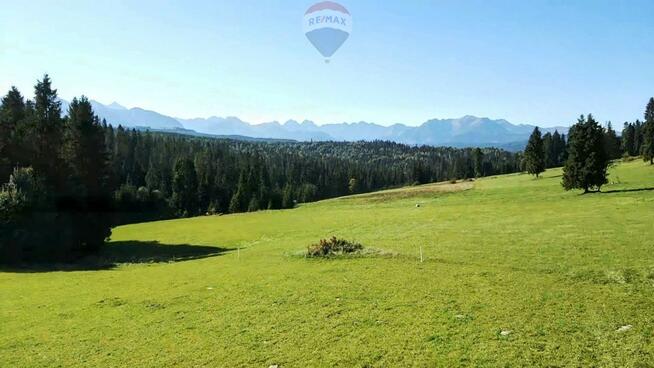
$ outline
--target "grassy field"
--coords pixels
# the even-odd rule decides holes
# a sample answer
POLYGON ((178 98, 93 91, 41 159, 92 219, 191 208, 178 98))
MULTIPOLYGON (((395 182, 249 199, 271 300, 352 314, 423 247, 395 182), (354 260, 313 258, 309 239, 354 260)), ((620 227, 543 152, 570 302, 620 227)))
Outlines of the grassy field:
POLYGON ((2 367, 130 366, 135 367, 268 367, 275 364, 281 367, 520 366, 551 366, 654 367, 654 168, 637 161, 614 166, 604 193, 585 195, 561 190, 560 170, 550 170, 538 181, 526 175, 513 175, 457 184, 430 185, 324 201, 292 210, 158 222, 115 228, 111 244, 99 260, 78 265, 76 270, 6 270, 0 273, 0 363, 2 367), (324 260, 306 259, 298 255, 309 243, 334 235, 389 252, 384 256, 324 260), (424 263, 419 261, 420 246, 424 254, 424 263))

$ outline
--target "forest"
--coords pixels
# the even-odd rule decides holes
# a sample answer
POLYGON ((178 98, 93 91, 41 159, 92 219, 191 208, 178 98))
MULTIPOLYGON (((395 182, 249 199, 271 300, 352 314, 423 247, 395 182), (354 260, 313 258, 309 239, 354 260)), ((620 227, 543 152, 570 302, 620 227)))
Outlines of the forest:
MULTIPOLYGON (((564 135, 557 132, 541 136, 537 128, 524 154, 489 148, 416 147, 384 141, 362 142, 252 142, 133 130, 108 125, 97 117, 86 97, 74 98, 67 112, 63 111, 51 79, 46 75, 35 85, 33 99, 27 99, 14 87, 2 99, 0 110, 0 182, 4 184, 0 192, 0 253, 3 260, 70 258, 98 249, 110 235, 112 227, 123 224, 173 218, 291 208, 300 203, 403 186, 466 179, 525 171, 539 175, 545 168, 561 166, 568 160, 569 143, 564 135)), ((622 141, 610 125, 602 129, 593 119, 591 131, 601 135, 600 148, 608 159, 643 153, 647 144, 646 124, 638 122, 625 124, 622 141)))
POLYGON ((157 132, 141 131, 109 126, 95 115, 87 97, 75 98, 64 112, 51 80, 47 75, 35 85, 33 99, 27 99, 14 87, 2 99, 0 110, 0 182, 5 183, 0 192, 0 252, 1 260, 68 259, 99 249, 109 235, 111 227, 122 224, 172 218, 291 208, 297 204, 351 194, 363 193, 387 188, 516 172, 520 170, 520 155, 496 149, 463 149, 407 146, 390 142, 292 142, 269 143, 195 137, 157 132))

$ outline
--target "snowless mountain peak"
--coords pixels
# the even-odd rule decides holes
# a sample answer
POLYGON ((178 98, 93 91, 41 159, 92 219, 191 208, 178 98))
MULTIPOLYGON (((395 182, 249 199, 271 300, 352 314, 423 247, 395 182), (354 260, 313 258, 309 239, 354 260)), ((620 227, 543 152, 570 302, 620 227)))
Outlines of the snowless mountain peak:
MULTIPOLYGON (((398 123, 389 126, 385 126, 365 121, 318 125, 308 119, 301 122, 291 119, 282 124, 276 121, 259 124, 250 124, 235 116, 186 119, 177 119, 140 108, 128 109, 116 102, 106 105, 92 101, 95 113, 113 126, 122 125, 126 127, 143 127, 159 130, 176 130, 185 129, 192 132, 222 136, 243 136, 247 137, 305 141, 335 141, 384 140, 413 145, 451 146, 456 147, 483 147, 492 146, 511 149, 522 149, 535 126, 526 124, 513 124, 504 119, 493 119, 468 115, 455 119, 432 119, 418 126, 410 126, 398 123)), ((568 127, 542 128, 543 134, 557 130, 567 135, 568 127)), ((62 107, 67 107, 66 101, 62 101, 62 107)))

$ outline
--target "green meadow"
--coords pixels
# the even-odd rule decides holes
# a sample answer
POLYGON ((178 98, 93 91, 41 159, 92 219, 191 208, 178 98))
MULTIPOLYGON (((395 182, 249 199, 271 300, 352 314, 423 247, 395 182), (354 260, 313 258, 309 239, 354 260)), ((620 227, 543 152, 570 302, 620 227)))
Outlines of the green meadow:
POLYGON ((560 170, 548 170, 539 180, 525 174, 494 177, 468 182, 435 184, 342 198, 299 206, 295 209, 137 224, 115 228, 110 242, 101 255, 77 264, 46 268, 3 269, 0 274, 0 367, 202 367, 313 367, 556 366, 654 367, 654 168, 639 160, 615 165, 603 193, 587 194, 562 191, 560 170), (364 256, 323 259, 303 258, 307 245, 332 236, 348 239, 375 250, 364 256))

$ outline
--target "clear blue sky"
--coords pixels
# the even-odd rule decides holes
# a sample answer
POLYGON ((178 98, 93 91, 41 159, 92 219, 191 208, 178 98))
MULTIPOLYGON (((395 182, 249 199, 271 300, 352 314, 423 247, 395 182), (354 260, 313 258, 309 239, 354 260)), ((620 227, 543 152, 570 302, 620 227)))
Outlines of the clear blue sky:
POLYGON ((364 120, 384 124, 399 122, 415 125, 431 118, 459 117, 467 114, 507 119, 516 123, 535 123, 543 126, 568 125, 581 113, 593 112, 601 121, 623 122, 641 117, 648 98, 654 95, 654 1, 650 0, 492 0, 449 0, 417 1, 342 0, 353 16, 353 30, 350 38, 327 65, 302 33, 302 16, 313 1, 256 1, 242 0, 162 1, 146 0, 114 1, 65 1, 34 0, 4 2, 0 8, 0 87, 3 93, 13 84, 31 96, 33 83, 45 72, 50 74, 64 99, 83 94, 104 103, 116 101, 129 107, 138 106, 178 117, 237 116, 252 122, 308 118, 320 123, 364 120))

